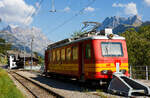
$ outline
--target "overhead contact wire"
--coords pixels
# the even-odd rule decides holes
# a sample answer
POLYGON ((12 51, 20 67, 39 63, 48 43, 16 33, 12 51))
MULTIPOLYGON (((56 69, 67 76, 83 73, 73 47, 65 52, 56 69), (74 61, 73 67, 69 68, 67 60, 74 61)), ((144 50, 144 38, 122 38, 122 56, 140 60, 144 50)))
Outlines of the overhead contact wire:
POLYGON ((87 6, 81 9, 82 10, 78 10, 80 11, 78 12, 73 16, 70 18, 66 20, 62 23, 56 27, 51 30, 49 34, 52 33, 60 28, 69 22, 74 19, 74 17, 78 16, 78 15, 82 14, 86 7, 87 7, 93 4, 96 0, 92 0, 89 4, 85 5, 87 6))

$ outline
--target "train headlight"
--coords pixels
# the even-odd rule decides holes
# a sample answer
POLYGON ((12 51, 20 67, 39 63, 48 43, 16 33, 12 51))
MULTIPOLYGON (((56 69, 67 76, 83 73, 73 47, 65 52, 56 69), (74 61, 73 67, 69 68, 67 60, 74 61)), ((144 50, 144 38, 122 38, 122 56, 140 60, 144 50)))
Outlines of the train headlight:
POLYGON ((113 34, 109 34, 108 37, 110 39, 112 39, 114 35, 113 34))
POLYGON ((101 74, 105 75, 108 74, 112 74, 112 71, 110 70, 103 70, 102 69, 101 74))
POLYGON ((125 69, 121 69, 120 72, 124 74, 126 73, 126 70, 125 69))

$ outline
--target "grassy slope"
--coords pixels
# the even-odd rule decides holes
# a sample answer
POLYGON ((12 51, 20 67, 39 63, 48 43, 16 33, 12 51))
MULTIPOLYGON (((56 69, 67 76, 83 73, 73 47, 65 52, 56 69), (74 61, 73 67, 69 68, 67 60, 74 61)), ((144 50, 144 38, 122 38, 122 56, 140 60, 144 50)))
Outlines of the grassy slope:
POLYGON ((21 93, 16 87, 13 82, 9 77, 7 73, 8 72, 6 72, 0 68, 0 98, 23 98, 23 95, 21 93))

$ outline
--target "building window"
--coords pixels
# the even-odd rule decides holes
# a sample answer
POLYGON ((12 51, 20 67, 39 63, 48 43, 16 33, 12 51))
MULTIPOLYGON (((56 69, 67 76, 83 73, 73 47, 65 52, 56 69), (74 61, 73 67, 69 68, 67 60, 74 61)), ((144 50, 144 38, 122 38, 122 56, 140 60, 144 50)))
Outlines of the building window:
POLYGON ((77 60, 78 58, 78 47, 76 46, 74 47, 73 48, 73 60, 77 60))
POLYGON ((65 59, 65 49, 62 49, 61 52, 61 60, 64 61, 65 59))
POLYGON ((57 61, 61 60, 60 59, 60 50, 57 50, 57 61))
POLYGON ((91 58, 91 45, 89 44, 87 44, 85 48, 86 49, 85 52, 85 56, 87 59, 91 58))
POLYGON ((55 55, 55 51, 53 51, 53 61, 55 61, 56 56, 55 55))
POLYGON ((71 58, 71 48, 67 48, 67 52, 66 57, 67 55, 67 60, 70 60, 71 58))

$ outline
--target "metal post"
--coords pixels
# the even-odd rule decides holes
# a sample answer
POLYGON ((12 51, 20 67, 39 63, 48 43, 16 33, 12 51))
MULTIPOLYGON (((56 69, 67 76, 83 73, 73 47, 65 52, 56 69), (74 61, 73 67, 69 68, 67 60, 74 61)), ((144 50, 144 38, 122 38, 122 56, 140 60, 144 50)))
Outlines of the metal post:
POLYGON ((146 80, 148 80, 148 67, 146 65, 146 80))
POLYGON ((116 62, 116 72, 119 73, 120 68, 118 67, 120 67, 118 62, 117 64, 116 62))
POLYGON ((51 8, 50 12, 56 12, 54 1, 55 0, 51 0, 52 2, 51 1, 52 5, 51 3, 52 8, 51 8))
POLYGON ((32 48, 33 41, 33 37, 32 36, 31 45, 31 69, 32 71, 33 61, 33 52, 32 54, 33 51, 32 50, 33 46, 32 48))
POLYGON ((132 68, 130 64, 130 78, 132 78, 132 68))
POLYGON ((24 69, 25 67, 25 43, 24 45, 24 69))

